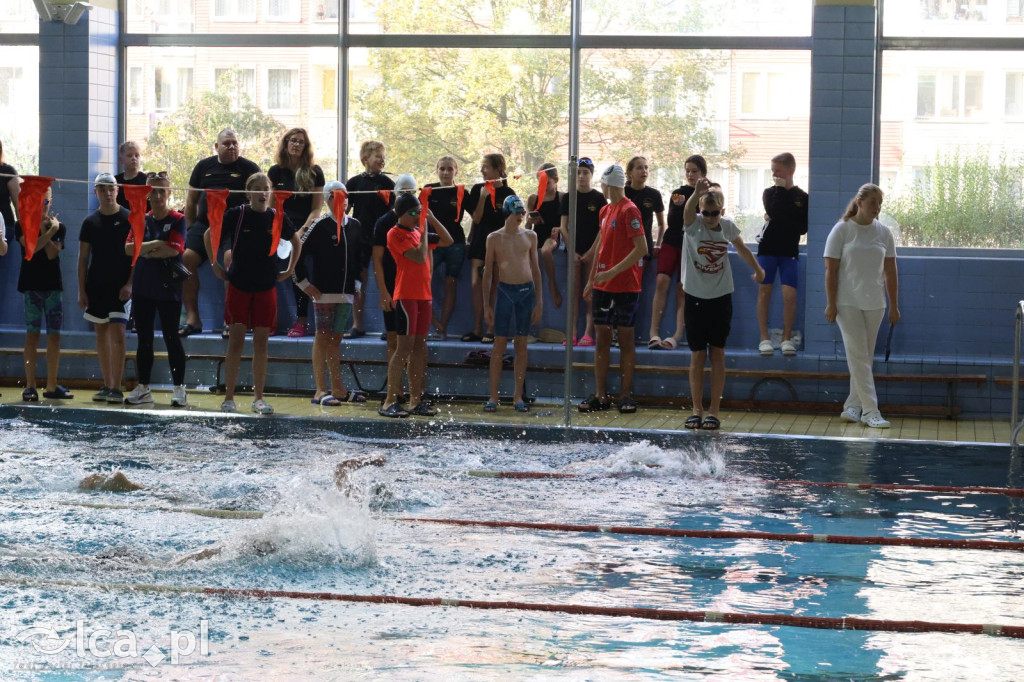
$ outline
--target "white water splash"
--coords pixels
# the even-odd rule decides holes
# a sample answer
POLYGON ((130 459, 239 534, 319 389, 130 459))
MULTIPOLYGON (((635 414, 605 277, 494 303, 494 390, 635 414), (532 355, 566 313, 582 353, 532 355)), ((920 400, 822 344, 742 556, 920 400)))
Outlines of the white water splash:
POLYGON ((567 472, 585 475, 636 475, 654 477, 720 478, 726 475, 726 454, 722 446, 716 443, 701 444, 680 449, 665 449, 644 440, 626 445, 614 453, 601 459, 575 463, 566 467, 567 472))

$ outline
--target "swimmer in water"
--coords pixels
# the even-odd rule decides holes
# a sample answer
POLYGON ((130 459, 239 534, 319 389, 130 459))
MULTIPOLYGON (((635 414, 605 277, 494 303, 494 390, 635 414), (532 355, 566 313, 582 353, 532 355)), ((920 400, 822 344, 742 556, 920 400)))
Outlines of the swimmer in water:
POLYGON ((99 473, 90 475, 81 480, 77 488, 82 491, 130 492, 143 489, 143 486, 136 484, 129 479, 121 472, 117 472, 109 477, 99 473))
MULTIPOLYGON (((339 462, 335 469, 335 483, 339 491, 347 497, 352 498, 359 496, 361 490, 349 480, 349 474, 366 466, 383 466, 386 462, 386 458, 382 455, 348 459, 339 462)), ((196 562, 212 558, 221 555, 225 548, 224 543, 216 543, 210 546, 184 554, 173 561, 173 565, 181 565, 188 562, 196 562)), ((261 557, 275 553, 279 549, 272 541, 264 539, 250 539, 248 543, 247 550, 243 553, 261 557)))

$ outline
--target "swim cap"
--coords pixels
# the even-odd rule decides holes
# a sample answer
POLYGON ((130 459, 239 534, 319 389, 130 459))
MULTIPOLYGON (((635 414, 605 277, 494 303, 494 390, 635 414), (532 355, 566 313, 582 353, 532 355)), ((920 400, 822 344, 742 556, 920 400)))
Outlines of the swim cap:
POLYGON ((521 199, 514 195, 510 195, 504 201, 502 207, 502 211, 505 218, 507 218, 514 213, 517 214, 526 214, 526 209, 521 199))
POLYGON ((601 183, 614 187, 623 188, 625 187, 625 173, 621 165, 616 164, 612 164, 604 171, 601 177, 601 183))
POLYGON ((108 172, 101 172, 95 177, 94 181, 94 185, 106 184, 109 185, 116 185, 116 180, 114 176, 108 172))
POLYGON ((346 186, 340 181, 336 180, 332 180, 325 185, 323 191, 324 203, 327 209, 328 214, 334 217, 332 192, 338 190, 347 192, 346 186))
POLYGON ((409 211, 422 207, 419 200, 414 194, 403 192, 396 200, 394 209, 396 214, 399 218, 409 211))
POLYGON ((415 192, 417 189, 417 185, 415 180, 411 174, 402 174, 396 179, 395 186, 395 192, 415 192))

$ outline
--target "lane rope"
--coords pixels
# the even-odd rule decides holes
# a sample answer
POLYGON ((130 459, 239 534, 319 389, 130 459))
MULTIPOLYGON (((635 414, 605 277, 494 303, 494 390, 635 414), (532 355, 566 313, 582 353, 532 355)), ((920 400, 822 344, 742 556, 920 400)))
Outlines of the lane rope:
POLYGON ((0 577, 0 582, 25 586, 60 587, 180 594, 190 594, 248 599, 288 599, 424 607, 439 607, 542 612, 611 617, 626 617, 649 620, 728 624, 783 626, 818 629, 897 632, 978 634, 1019 639, 1024 639, 1024 626, 938 622, 914 620, 893 620, 850 617, 819 617, 769 613, 749 613, 584 605, 440 598, 419 598, 388 595, 361 595, 318 592, 160 585, 155 584, 94 583, 75 581, 0 577))
MULTIPOLYGON (((838 488, 862 490, 877 490, 979 494, 995 494, 1013 497, 1024 497, 1024 489, 986 486, 962 486, 886 483, 865 483, 794 480, 764 480, 759 482, 769 485, 838 488)), ((549 472, 470 470, 466 474, 474 477, 512 479, 548 479, 587 478, 586 474, 580 474, 549 472)))
MULTIPOLYGON (((800 533, 776 533, 753 531, 708 530, 602 525, 593 524, 585 525, 532 522, 496 521, 392 516, 384 520, 411 523, 428 523, 444 525, 565 532, 705 539, 720 539, 733 540, 752 539, 781 542, 891 546, 975 550, 1024 551, 1024 542, 985 540, 967 540, 951 538, 904 538, 881 536, 854 536, 800 533)), ((75 506, 98 509, 184 513, 213 518, 234 519, 261 519, 266 513, 259 511, 160 506, 141 506, 83 502, 61 502, 61 506, 75 506)))
POLYGON ((979 550, 1024 551, 1024 542, 933 538, 906 538, 875 536, 853 536, 799 533, 776 533, 752 531, 707 530, 599 525, 577 525, 534 522, 492 521, 464 519, 444 519, 413 517, 390 517, 395 521, 449 525, 583 533, 601 533, 664 537, 737 540, 754 539, 783 542, 894 546, 979 550))

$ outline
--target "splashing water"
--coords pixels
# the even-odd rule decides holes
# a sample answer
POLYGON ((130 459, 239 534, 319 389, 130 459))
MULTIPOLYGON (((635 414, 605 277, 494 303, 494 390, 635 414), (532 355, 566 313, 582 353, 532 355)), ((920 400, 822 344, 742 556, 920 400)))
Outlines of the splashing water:
POLYGON ((568 472, 586 475, 638 475, 654 477, 721 478, 726 474, 726 453, 722 446, 715 442, 676 449, 666 449, 644 440, 624 446, 616 452, 604 458, 570 464, 565 468, 568 472))

